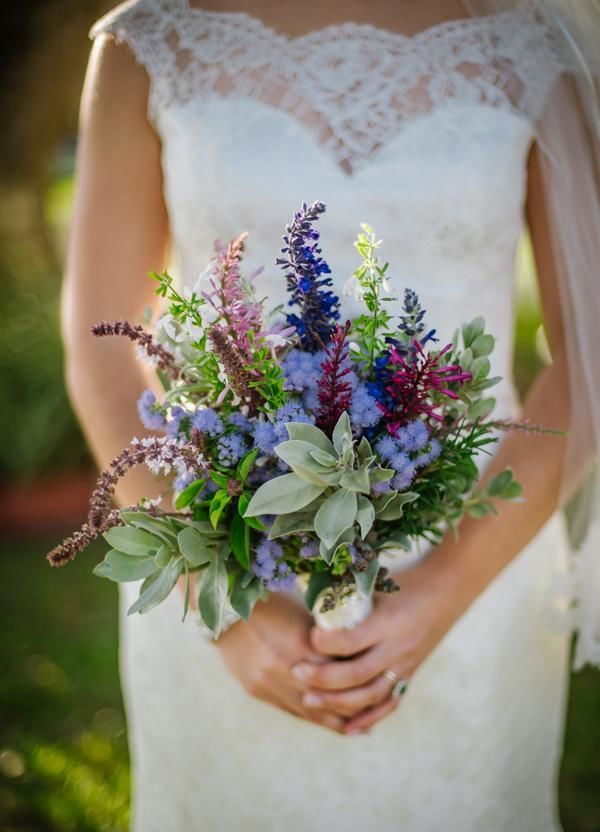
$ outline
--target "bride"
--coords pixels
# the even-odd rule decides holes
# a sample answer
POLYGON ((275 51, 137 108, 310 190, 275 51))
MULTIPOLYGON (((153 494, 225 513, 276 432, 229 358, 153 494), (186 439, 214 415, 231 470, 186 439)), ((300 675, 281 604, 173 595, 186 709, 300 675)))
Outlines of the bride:
MULTIPOLYGON (((573 433, 542 438, 515 432, 501 442, 485 476, 511 465, 524 488, 526 501, 504 506, 498 515, 463 522, 460 536, 402 563, 401 592, 381 598, 371 616, 354 630, 316 631, 297 598, 276 593, 214 644, 181 621, 181 599, 175 594, 146 616, 122 617, 120 654, 133 766, 133 828, 142 832, 309 830, 524 830, 559 830, 555 792, 569 670, 569 629, 550 626, 550 600, 564 613, 569 596, 551 592, 567 576, 568 542, 559 507, 589 456, 594 411, 580 376, 598 392, 598 370, 590 367, 599 294, 593 283, 598 247, 593 223, 600 215, 593 185, 593 135, 562 116, 561 103, 583 88, 584 50, 547 4, 404 0, 332 0, 321 4, 243 0, 129 0, 98 22, 82 102, 76 201, 63 305, 69 390, 90 444, 102 467, 139 432, 136 403, 147 383, 143 367, 118 339, 92 340, 89 326, 101 319, 140 319, 156 301, 147 273, 174 262, 180 281, 192 285, 212 252, 213 242, 249 230, 246 267, 266 266, 256 285, 273 307, 284 300, 285 286, 274 265, 284 224, 303 200, 328 203, 321 225, 323 246, 340 294, 356 264, 351 243, 361 221, 369 222, 384 241, 384 257, 395 265, 395 294, 413 286, 442 333, 481 313, 497 339, 494 373, 503 376, 496 412, 573 433), (513 260, 525 220, 531 234, 553 363, 540 373, 525 403, 519 405, 512 382, 513 260), (574 321, 589 340, 585 350, 575 336, 574 321)), ((587 579, 580 585, 578 663, 599 657, 591 623, 599 589, 593 562, 581 556, 587 579)), ((155 479, 139 469, 125 480, 118 495, 124 505, 154 494, 155 479)), ((122 587, 122 611, 128 607, 138 587, 122 587)), ((356 314, 355 300, 346 297, 346 315, 356 314)))

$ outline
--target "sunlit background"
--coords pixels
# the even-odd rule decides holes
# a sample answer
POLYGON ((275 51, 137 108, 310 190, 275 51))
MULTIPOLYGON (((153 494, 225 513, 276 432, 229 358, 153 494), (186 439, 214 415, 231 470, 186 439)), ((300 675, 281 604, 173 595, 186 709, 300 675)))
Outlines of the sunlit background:
MULTIPOLYGON (((87 32, 92 22, 112 4, 90 0, 30 2, 2 4, 0 91, 5 116, 0 134, 0 396, 0 608, 3 616, 0 675, 0 832, 121 832, 128 824, 129 778, 125 720, 119 688, 117 658, 116 587, 91 575, 97 553, 89 551, 65 570, 51 570, 44 559, 45 552, 82 520, 94 473, 63 386, 59 312, 61 270, 72 202, 78 100, 88 51, 87 32)), ((560 786, 561 813, 566 832, 599 832, 600 823, 600 673, 587 672, 573 677, 560 786)), ((530 248, 524 239, 518 258, 518 323, 515 356, 518 385, 523 392, 548 355, 540 320, 530 248)))

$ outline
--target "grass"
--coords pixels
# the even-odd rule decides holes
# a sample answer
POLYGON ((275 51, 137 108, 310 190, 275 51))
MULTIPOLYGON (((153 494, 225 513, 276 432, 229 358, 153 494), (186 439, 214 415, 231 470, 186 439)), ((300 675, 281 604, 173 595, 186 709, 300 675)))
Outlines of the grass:
MULTIPOLYGON (((129 780, 125 725, 118 681, 117 654, 117 588, 91 575, 91 565, 99 558, 99 549, 91 551, 64 570, 50 570, 42 556, 53 541, 4 541, 0 547, 0 604, 5 616, 1 658, 0 705, 3 726, 0 749, 0 832, 125 832, 128 821, 129 780)), ((600 673, 586 672, 573 678, 560 791, 562 816, 566 832, 598 832, 600 828, 600 721, 600 673)))

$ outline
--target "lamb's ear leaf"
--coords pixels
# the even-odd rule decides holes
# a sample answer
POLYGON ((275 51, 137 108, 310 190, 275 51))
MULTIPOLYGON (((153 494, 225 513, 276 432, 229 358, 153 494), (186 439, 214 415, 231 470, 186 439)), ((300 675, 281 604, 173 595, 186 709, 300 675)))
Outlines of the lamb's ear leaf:
POLYGON ((231 527, 231 548, 237 560, 244 569, 248 570, 250 566, 250 535, 249 528, 239 513, 235 513, 232 520, 231 527))
POLYGON ((150 556, 146 557, 132 556, 112 549, 106 553, 104 560, 95 567, 94 574, 116 582, 127 582, 145 579, 155 572, 157 568, 155 564, 154 557, 150 556))
POLYGON ((353 526, 356 517, 357 507, 357 497, 356 492, 340 488, 327 498, 320 507, 315 516, 315 530, 319 538, 328 548, 332 547, 343 532, 353 526))
POLYGON ((115 526, 104 532, 104 537, 113 548, 128 555, 146 557, 150 555, 154 555, 163 543, 162 539, 143 529, 129 526, 115 526))
POLYGON ((474 356, 478 357, 487 356, 493 352, 495 344, 495 339, 492 335, 486 334, 479 334, 470 345, 473 352, 474 356))
POLYGON ((327 486, 328 484, 324 476, 327 472, 319 462, 313 458, 312 452, 320 450, 310 443, 299 440, 288 440, 278 444, 275 448, 275 452, 292 470, 298 476, 302 479, 320 485, 327 486))
POLYGON ((370 457, 374 455, 370 444, 366 437, 363 436, 357 448, 357 452, 359 459, 363 462, 370 457))
POLYGON ((469 348, 475 339, 484 333, 485 329, 485 321, 483 317, 478 317, 469 323, 463 325, 462 329, 463 341, 466 348, 469 348))
POLYGON ((228 594, 228 576, 225 564, 220 557, 211 562, 202 577, 198 600, 199 611, 203 621, 213 633, 214 637, 218 639, 222 628, 225 605, 228 594))
POLYGON ((332 576, 330 572, 326 570, 312 572, 309 580, 307 589, 304 595, 305 602, 309 610, 312 611, 314 605, 317 597, 324 589, 331 585, 332 581, 332 576))
POLYGON ((293 473, 289 473, 265 482, 255 493, 245 511, 244 517, 254 517, 264 515, 272 515, 285 514, 297 511, 305 507, 323 492, 328 486, 307 482, 293 473))
POLYGON ((314 521, 316 510, 309 511, 304 510, 277 516, 270 527, 268 534, 268 538, 272 540, 282 536, 303 532, 314 531, 314 521))
POLYGON ((323 541, 320 542, 319 553, 321 558, 329 565, 331 565, 339 548, 351 544, 355 539, 355 533, 353 528, 348 528, 341 534, 335 542, 332 547, 328 547, 323 541))
POLYGON ((263 588, 260 579, 254 577, 248 584, 244 585, 243 576, 248 573, 240 573, 235 583, 232 591, 230 600, 232 608, 247 622, 254 606, 263 594, 263 588))
POLYGON ((298 440, 310 443, 320 449, 332 455, 335 455, 335 449, 333 444, 329 438, 318 428, 311 424, 299 422, 290 422, 286 424, 287 433, 291 440, 298 440))
POLYGON ((325 467, 328 468, 336 465, 337 461, 337 457, 319 448, 316 448, 310 452, 310 455, 316 462, 325 467))
POLYGON ((360 571, 352 569, 352 572, 356 582, 358 589, 366 595, 370 595, 372 592, 380 566, 378 559, 376 558, 370 561, 369 561, 366 570, 360 571))
POLYGON ((168 518, 155 517, 145 512, 131 511, 121 511, 120 516, 124 523, 128 526, 142 529, 161 538, 165 542, 173 542, 177 535, 177 533, 172 524, 172 521, 168 518))
POLYGON ((332 436, 333 445, 339 456, 350 447, 352 447, 352 432, 350 420, 347 411, 343 411, 338 420, 334 428, 332 436))
POLYGON ((367 469, 352 469, 343 473, 339 483, 343 488, 365 494, 370 494, 370 484, 369 473, 367 469))
POLYGON ((370 500, 363 495, 359 495, 358 500, 358 508, 357 510, 356 519, 360 527, 362 540, 364 540, 372 527, 375 519, 375 510, 370 500))
POLYGON ((387 482, 392 479, 395 473, 393 469, 388 468, 384 468, 378 465, 377 465, 370 469, 369 474, 370 480, 372 484, 384 482, 387 482))
POLYGON ((193 566, 202 566, 214 559, 216 555, 215 542, 209 538, 205 537, 198 529, 188 526, 179 533, 178 538, 178 544, 181 551, 189 563, 193 566))
POLYGON ((154 573, 146 579, 142 585, 139 597, 129 609, 126 615, 131 615, 137 612, 145 613, 166 599, 175 586, 179 577, 183 570, 183 556, 174 559, 163 569, 154 573))
POLYGON ((388 521, 396 520, 401 518, 403 514, 403 509, 405 505, 418 499, 419 495, 411 492, 404 492, 402 493, 397 493, 385 506, 382 510, 377 512, 378 519, 388 521))

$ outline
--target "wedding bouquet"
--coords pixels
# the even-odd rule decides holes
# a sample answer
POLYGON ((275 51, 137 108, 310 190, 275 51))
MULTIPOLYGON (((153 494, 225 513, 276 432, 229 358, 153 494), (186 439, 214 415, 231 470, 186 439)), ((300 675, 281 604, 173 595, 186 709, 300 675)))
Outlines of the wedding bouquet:
POLYGON ((490 419, 495 402, 486 392, 500 380, 489 376, 494 341, 480 318, 461 326, 450 342, 441 346, 414 291, 406 289, 400 315, 392 315, 388 267, 377 255, 381 242, 365 224, 355 244, 361 262, 345 289, 359 297, 364 311, 352 321, 340 323, 340 308, 315 226, 326 205, 304 205, 287 227, 277 265, 283 269, 289 295, 288 309, 278 308, 269 316, 253 288, 254 277, 241 275, 244 235, 221 246, 193 290, 178 291, 168 273, 153 275, 167 306, 151 332, 122 320, 93 327, 95 336, 122 335, 132 340, 155 367, 162 394, 147 390, 138 402, 141 421, 154 435, 132 441, 101 476, 91 500, 88 522, 47 556, 53 565, 65 564, 101 533, 110 548, 94 573, 118 582, 142 581, 139 596, 128 613, 144 613, 163 601, 185 576, 184 619, 194 591, 201 620, 217 638, 229 613, 248 619, 255 603, 269 592, 304 588, 306 603, 322 626, 351 626, 368 612, 372 591, 391 592, 399 588, 378 559, 381 553, 408 550, 417 538, 435 544, 467 514, 481 516, 494 511, 493 498, 518 499, 521 489, 508 469, 480 488, 475 456, 497 440, 497 429, 509 426, 490 419), (173 508, 151 499, 122 511, 111 507, 116 484, 129 469, 141 464, 172 481, 173 508))

